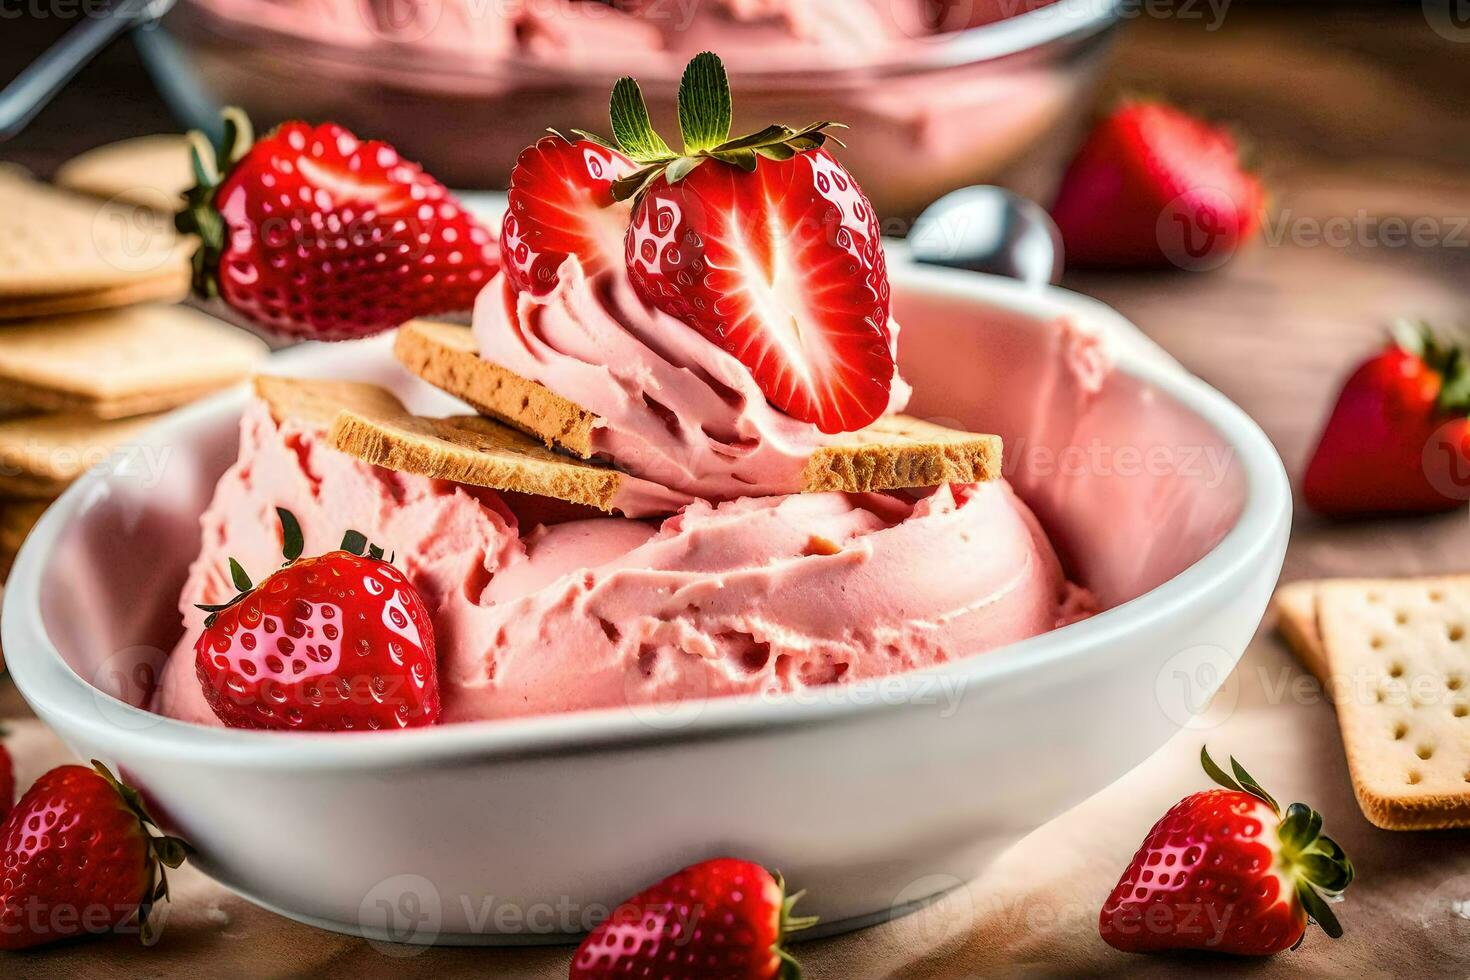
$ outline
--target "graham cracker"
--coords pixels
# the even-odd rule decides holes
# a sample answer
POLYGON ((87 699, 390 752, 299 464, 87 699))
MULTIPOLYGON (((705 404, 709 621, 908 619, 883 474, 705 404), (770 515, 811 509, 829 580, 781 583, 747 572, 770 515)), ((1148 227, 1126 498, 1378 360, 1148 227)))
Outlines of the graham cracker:
POLYGON ((0 297, 0 321, 47 317, 121 308, 136 303, 177 303, 188 297, 189 281, 171 274, 144 279, 125 285, 20 299, 0 297))
POLYGON ((1314 631, 1303 626, 1306 602, 1314 597, 1317 671, 1336 705, 1346 756, 1359 804, 1368 820, 1378 827, 1395 830, 1470 827, 1470 575, 1399 580, 1344 580, 1304 583, 1276 601, 1295 649, 1299 643, 1311 668, 1314 631))
MULTIPOLYGON (((903 415, 884 417, 861 431, 846 434, 841 442, 817 449, 805 465, 800 492, 863 492, 989 481, 1000 477, 1003 448, 1000 436, 962 432, 903 415)), ((539 384, 480 358, 470 329, 459 325, 415 319, 398 329, 394 355, 418 377, 464 400, 478 410, 541 440, 549 448, 558 448, 586 460, 593 455, 592 432, 603 423, 596 415, 539 384)))
POLYGON ((542 440, 548 448, 559 448, 585 460, 593 457, 592 430, 601 423, 597 416, 545 387, 479 357, 471 329, 462 325, 426 320, 412 320, 399 328, 395 342, 394 354, 413 374, 470 404, 475 409, 542 440))
POLYGON ((0 170, 0 318, 47 315, 123 305, 148 299, 180 298, 187 293, 190 276, 188 245, 174 232, 170 218, 153 210, 116 202, 100 202, 34 181, 11 168, 0 170))
POLYGON ((129 139, 94 148, 64 163, 55 174, 54 183, 62 188, 108 200, 116 200, 173 213, 181 206, 183 195, 194 183, 187 139, 181 134, 160 134, 129 139))
POLYGON ((357 382, 258 375, 252 380, 256 397, 266 404, 277 424, 293 419, 326 429, 330 428, 340 411, 349 410, 373 416, 405 414, 406 408, 390 391, 375 384, 357 382))
POLYGON ((22 544, 51 502, 50 500, 37 501, 0 501, 0 582, 7 577, 22 544))
POLYGON ((188 308, 148 305, 0 325, 0 387, 9 401, 40 411, 84 413, 104 420, 168 410, 246 378, 269 351, 263 342, 206 314, 188 308))
POLYGON ((0 422, 0 496, 29 499, 50 499, 57 495, 86 470, 140 435, 157 417, 150 416, 104 421, 83 414, 71 413, 25 417, 0 422))
POLYGON ((574 459, 547 448, 525 434, 480 415, 431 418, 413 416, 391 392, 371 384, 263 377, 256 379, 257 393, 266 401, 277 420, 289 417, 327 426, 329 442, 340 451, 383 468, 446 481, 554 498, 607 511, 618 509, 620 494, 637 479, 597 463, 574 459))

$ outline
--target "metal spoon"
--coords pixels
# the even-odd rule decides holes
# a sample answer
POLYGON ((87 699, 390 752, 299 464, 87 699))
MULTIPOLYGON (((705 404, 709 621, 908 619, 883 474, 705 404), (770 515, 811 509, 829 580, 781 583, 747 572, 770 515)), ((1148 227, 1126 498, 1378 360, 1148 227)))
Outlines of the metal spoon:
POLYGON ((929 206, 917 219, 907 240, 911 257, 918 262, 1005 276, 1038 287, 1058 282, 1064 265, 1061 235, 1045 210, 1029 199, 1000 187, 982 185, 955 190, 929 206))
POLYGON ((172 7, 174 0, 118 0, 99 12, 89 12, 79 25, 72 28, 0 91, 0 141, 8 140, 22 131, 29 123, 75 75, 112 41, 125 31, 151 22, 162 16, 172 7))

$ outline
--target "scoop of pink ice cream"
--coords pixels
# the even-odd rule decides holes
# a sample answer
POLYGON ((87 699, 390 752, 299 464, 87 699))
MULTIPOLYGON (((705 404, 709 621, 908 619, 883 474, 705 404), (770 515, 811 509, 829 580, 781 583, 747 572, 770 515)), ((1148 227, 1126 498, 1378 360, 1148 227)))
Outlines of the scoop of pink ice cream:
POLYGON ((514 507, 498 494, 379 469, 329 448, 320 431, 291 421, 279 424, 257 403, 243 417, 239 460, 222 477, 202 522, 202 547, 179 602, 186 629, 162 676, 153 706, 170 717, 216 725, 195 674, 193 647, 205 615, 194 604, 221 602, 233 593, 225 571, 231 555, 258 577, 279 564, 280 541, 274 509, 283 506, 298 516, 309 555, 333 549, 349 527, 392 550, 434 617, 444 721, 469 721, 602 707, 637 706, 696 697, 793 691, 938 664, 1050 630, 1091 612, 1087 593, 1068 583, 1038 522, 1005 483, 937 488, 910 496, 814 494, 694 504, 660 524, 607 516, 522 527, 514 507))
MULTIPOLYGON (((689 326, 644 304, 621 269, 588 280, 574 255, 561 266, 557 287, 544 297, 516 292, 502 275, 480 293, 473 316, 474 332, 482 357, 539 383, 596 415, 602 422, 592 433, 592 448, 635 476, 699 498, 719 500, 797 492, 802 488, 805 464, 816 448, 844 441, 846 434, 825 434, 814 425, 785 414, 770 404, 746 366, 689 326)), ((888 412, 902 412, 912 392, 907 383, 895 374, 888 412)), ((901 327, 890 320, 891 343, 897 348, 901 327)))

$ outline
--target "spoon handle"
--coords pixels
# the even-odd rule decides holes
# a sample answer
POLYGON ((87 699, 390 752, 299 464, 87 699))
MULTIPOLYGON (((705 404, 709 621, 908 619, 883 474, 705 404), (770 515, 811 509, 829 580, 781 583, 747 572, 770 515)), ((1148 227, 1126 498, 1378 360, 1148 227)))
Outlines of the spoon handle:
POLYGON ((173 4, 156 0, 118 0, 101 12, 87 15, 0 91, 0 142, 18 135, 73 77, 116 37, 130 28, 162 15, 173 4))

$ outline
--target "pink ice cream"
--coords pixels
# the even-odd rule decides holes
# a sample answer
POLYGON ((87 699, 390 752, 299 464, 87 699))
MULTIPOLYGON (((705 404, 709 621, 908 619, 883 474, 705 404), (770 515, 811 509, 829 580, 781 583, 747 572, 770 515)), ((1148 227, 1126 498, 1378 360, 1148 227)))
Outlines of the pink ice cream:
POLYGON ((572 59, 581 67, 638 62, 643 70, 678 69, 697 52, 713 48, 740 68, 771 68, 805 58, 836 66, 874 63, 900 57, 906 49, 936 35, 986 22, 1040 4, 1000 2, 956 4, 938 0, 522 0, 500 3, 471 0, 209 0, 207 5, 260 26, 352 46, 399 46, 485 60, 521 57, 544 63, 572 59))
POLYGON ((392 549, 433 615, 446 723, 605 707, 634 706, 685 698, 790 691, 928 666, 981 652, 1064 625, 1092 610, 1089 596, 1069 582, 1036 519, 1005 483, 944 487, 906 494, 776 496, 714 504, 700 502, 659 523, 603 516, 534 525, 522 500, 373 467, 325 446, 321 432, 291 421, 278 425, 259 403, 244 415, 239 460, 222 478, 202 520, 203 544, 179 603, 186 630, 164 671, 154 702, 157 711, 179 719, 217 725, 195 677, 193 646, 205 616, 193 604, 220 602, 233 593, 225 572, 229 555, 257 574, 280 563, 274 507, 287 507, 300 519, 308 554, 331 550, 349 527, 392 549))
MULTIPOLYGON (((769 403, 746 366, 687 325, 643 304, 621 269, 588 281, 575 255, 562 265, 557 287, 544 297, 516 292, 502 275, 481 292, 474 313, 474 332, 483 357, 556 392, 598 416, 602 424, 593 431, 593 449, 637 477, 702 498, 720 500, 800 491, 805 463, 815 449, 844 440, 779 411, 769 403)), ((902 412, 912 392, 903 378, 895 376, 888 412, 902 412)), ((888 328, 896 347, 901 330, 891 321, 888 328)))

